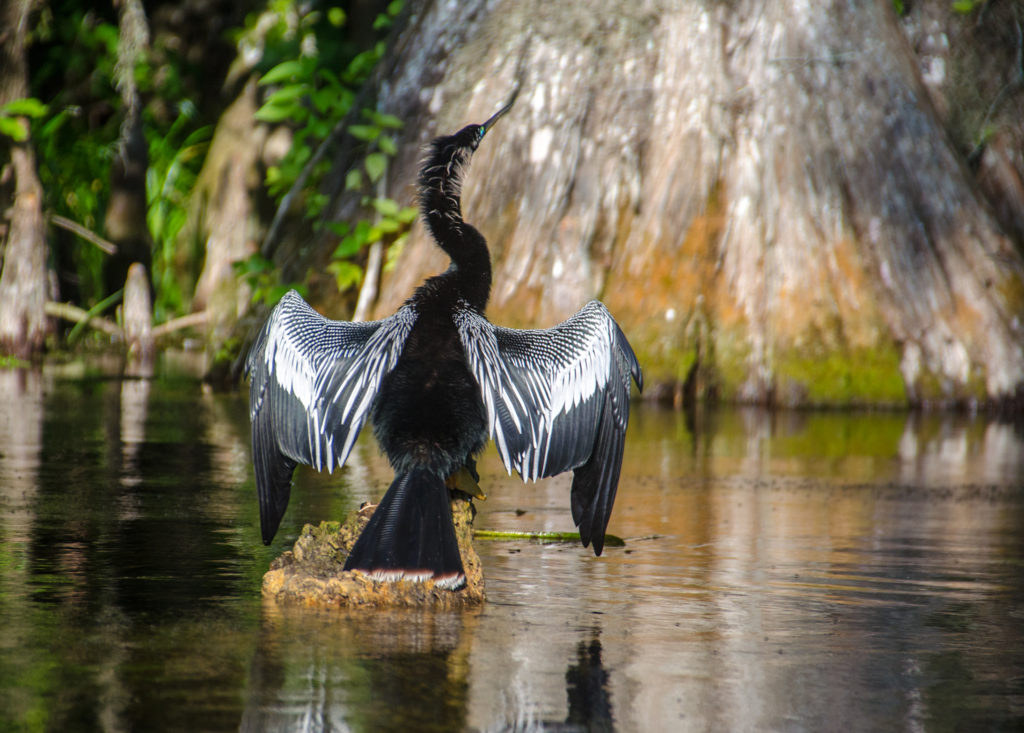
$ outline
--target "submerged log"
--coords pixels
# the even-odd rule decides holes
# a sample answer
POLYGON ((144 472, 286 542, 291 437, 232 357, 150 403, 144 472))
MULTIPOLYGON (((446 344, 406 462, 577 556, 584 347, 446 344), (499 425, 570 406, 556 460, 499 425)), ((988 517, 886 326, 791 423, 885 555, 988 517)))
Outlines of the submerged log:
POLYGON ((326 521, 317 526, 307 524, 292 549, 275 560, 263 578, 262 593, 265 598, 284 603, 320 608, 370 607, 426 607, 438 609, 458 609, 479 605, 485 600, 481 562, 472 544, 472 520, 475 510, 469 498, 452 498, 451 506, 467 582, 462 590, 452 591, 436 587, 432 581, 405 581, 389 582, 373 580, 363 573, 343 570, 344 563, 353 545, 372 515, 374 507, 366 507, 350 514, 344 523, 326 521))

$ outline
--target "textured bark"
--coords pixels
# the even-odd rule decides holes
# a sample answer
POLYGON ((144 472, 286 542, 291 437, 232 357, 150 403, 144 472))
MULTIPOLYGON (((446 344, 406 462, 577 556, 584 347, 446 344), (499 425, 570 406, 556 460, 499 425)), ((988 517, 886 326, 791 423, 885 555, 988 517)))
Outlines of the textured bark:
MULTIPOLYGON (((491 320, 512 325, 552 325, 595 296, 603 298, 630 337, 651 381, 739 400, 783 404, 972 403, 1018 399, 1024 392, 1024 267, 1020 252, 1000 227, 931 102, 915 57, 889 4, 835 0, 829 3, 550 3, 481 1, 454 5, 432 2, 412 17, 384 72, 378 107, 407 119, 407 139, 391 172, 392 196, 408 202, 420 148, 431 137, 489 117, 519 78, 523 89, 516 107, 492 132, 476 154, 464 191, 463 211, 490 241, 495 267, 491 320)), ((448 264, 418 226, 392 274, 383 281, 377 315, 391 312, 427 274, 448 264)))
POLYGON ((116 251, 104 260, 103 276, 106 293, 110 294, 126 286, 129 271, 134 263, 140 263, 148 274, 152 268, 152 238, 148 228, 147 209, 146 174, 149 166, 148 149, 141 118, 141 103, 134 77, 135 66, 149 42, 149 28, 140 0, 120 0, 116 3, 119 11, 118 59, 115 68, 115 81, 120 94, 125 115, 117 152, 110 171, 110 197, 104 219, 104 228, 107 238, 116 245, 116 251))
MULTIPOLYGON (((47 289, 45 222, 42 213, 42 191, 36 171, 34 154, 29 143, 11 144, 10 153, 10 169, 13 175, 13 203, 7 211, 8 224, 3 253, 3 269, 0 275, 0 350, 25 359, 42 351, 49 324, 44 311, 47 289)), ((13 0, 4 5, 2 12, 3 28, 0 32, 0 104, 28 96, 28 80, 25 53, 25 38, 32 6, 31 0, 13 0)))
POLYGON ((129 376, 140 377, 152 376, 154 367, 155 347, 153 331, 153 312, 150 291, 151 285, 148 273, 142 263, 133 263, 129 269, 124 287, 123 308, 124 338, 127 352, 125 373, 129 376))
POLYGON ((255 80, 251 80, 220 119, 193 196, 190 219, 181 240, 195 239, 205 241, 205 260, 196 288, 192 306, 194 311, 209 310, 209 324, 215 332, 215 342, 223 341, 225 329, 245 313, 251 293, 233 276, 232 263, 245 259, 257 250, 258 225, 254 204, 254 193, 259 187, 261 179, 259 165, 267 130, 252 118, 257 108, 255 80))

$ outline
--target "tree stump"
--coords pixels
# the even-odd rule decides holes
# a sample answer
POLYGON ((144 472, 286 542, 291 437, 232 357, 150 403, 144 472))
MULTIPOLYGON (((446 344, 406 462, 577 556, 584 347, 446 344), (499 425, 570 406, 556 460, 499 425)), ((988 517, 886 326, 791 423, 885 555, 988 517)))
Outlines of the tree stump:
POLYGON ((152 376, 155 352, 155 343, 153 333, 153 324, 152 305, 148 275, 145 266, 137 262, 130 266, 124 288, 123 303, 124 334, 127 349, 126 360, 126 375, 131 376, 147 377, 152 376))
POLYGON ((479 605, 485 600, 481 562, 472 544, 472 521, 475 510, 470 500, 463 495, 452 499, 451 504, 460 551, 466 575, 466 586, 456 592, 436 587, 432 581, 402 581, 392 582, 373 580, 363 573, 343 570, 344 562, 376 507, 367 507, 351 513, 343 523, 326 521, 317 526, 307 524, 292 549, 273 561, 263 579, 262 590, 263 597, 277 602, 316 608, 389 607, 421 607, 445 610, 467 608, 479 605))

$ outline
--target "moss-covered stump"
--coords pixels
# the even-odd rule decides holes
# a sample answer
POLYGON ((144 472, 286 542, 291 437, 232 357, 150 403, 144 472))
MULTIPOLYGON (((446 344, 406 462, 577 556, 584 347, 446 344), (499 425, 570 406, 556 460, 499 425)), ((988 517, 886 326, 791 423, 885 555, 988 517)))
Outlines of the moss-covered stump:
POLYGON ((292 549, 273 561, 263 579, 262 592, 264 597, 279 602, 323 608, 377 606, 454 609, 478 605, 485 601, 481 562, 472 544, 472 520, 475 510, 470 500, 460 495, 450 501, 467 582, 461 590, 452 591, 436 587, 432 581, 403 581, 390 582, 374 580, 361 573, 343 570, 344 563, 355 541, 371 516, 375 507, 369 506, 351 513, 344 523, 324 521, 318 526, 307 524, 292 549))

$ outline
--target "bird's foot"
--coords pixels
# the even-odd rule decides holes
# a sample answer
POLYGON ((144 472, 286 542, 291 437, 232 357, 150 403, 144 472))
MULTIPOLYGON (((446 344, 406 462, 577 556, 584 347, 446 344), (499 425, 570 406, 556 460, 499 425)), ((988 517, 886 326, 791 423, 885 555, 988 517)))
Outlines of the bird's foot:
POLYGON ((449 490, 456 490, 480 500, 485 500, 486 496, 478 484, 479 475, 475 472, 475 464, 472 468, 468 466, 464 466, 447 478, 446 485, 449 490))

